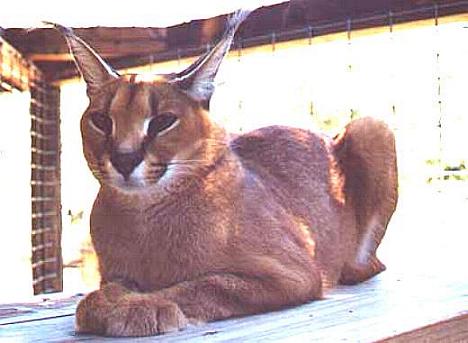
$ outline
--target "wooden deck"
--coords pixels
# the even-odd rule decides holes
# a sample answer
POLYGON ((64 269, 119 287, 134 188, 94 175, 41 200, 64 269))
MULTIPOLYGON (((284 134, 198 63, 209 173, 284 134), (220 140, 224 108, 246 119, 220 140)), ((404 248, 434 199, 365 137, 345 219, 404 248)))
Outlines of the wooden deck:
MULTIPOLYGON (((451 196, 435 198, 416 193, 410 203, 403 197, 396 215, 379 252, 388 267, 387 271, 358 286, 340 287, 327 294, 325 299, 294 308, 271 313, 216 322, 190 327, 184 331, 156 337, 129 339, 119 339, 118 342, 148 342, 152 341, 171 342, 272 342, 276 341, 297 342, 313 341, 340 342, 468 342, 468 227, 468 197, 464 195, 456 200, 451 196)), ((0 342, 99 342, 113 339, 86 335, 76 335, 74 331, 74 311, 80 296, 65 299, 40 301, 32 304, 18 304, 0 305, 0 342)))
MULTIPOLYGON (((211 323, 204 325, 191 327, 181 332, 156 337, 132 339, 137 342, 155 341, 168 342, 181 342, 189 340, 195 342, 219 342, 223 341, 241 342, 286 341, 296 342, 309 341, 327 341, 372 342, 386 339, 393 342, 431 342, 435 341, 452 342, 468 342, 468 281, 450 282, 442 282, 429 276, 414 278, 408 275, 388 272, 361 285, 353 287, 342 287, 329 294, 326 299, 283 311, 211 323)), ((103 341, 112 340, 86 335, 75 335, 74 330, 74 310, 79 297, 69 299, 43 302, 34 304, 23 304, 1 305, 0 310, 0 342, 60 342, 103 341)))

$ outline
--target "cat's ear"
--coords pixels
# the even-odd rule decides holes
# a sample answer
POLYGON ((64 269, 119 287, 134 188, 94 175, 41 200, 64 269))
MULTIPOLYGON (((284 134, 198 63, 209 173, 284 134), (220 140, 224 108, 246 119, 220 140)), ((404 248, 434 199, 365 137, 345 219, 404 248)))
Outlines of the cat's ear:
POLYGON ((89 45, 80 38, 75 35, 71 29, 58 24, 45 22, 50 25, 60 32, 65 39, 74 58, 76 65, 87 85, 87 89, 88 95, 92 95, 100 89, 102 85, 113 79, 118 78, 118 73, 111 68, 89 45))
POLYGON ((220 41, 214 48, 202 56, 186 69, 174 77, 171 82, 176 84, 180 88, 208 109, 210 100, 215 88, 214 80, 223 59, 229 50, 236 32, 241 23, 247 18, 251 11, 243 9, 236 12, 229 18, 226 30, 220 41))

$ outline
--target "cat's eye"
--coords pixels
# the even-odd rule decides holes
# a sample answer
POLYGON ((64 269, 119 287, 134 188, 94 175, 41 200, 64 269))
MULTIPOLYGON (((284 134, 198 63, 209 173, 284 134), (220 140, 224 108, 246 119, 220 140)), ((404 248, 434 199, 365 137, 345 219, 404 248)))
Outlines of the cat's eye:
POLYGON ((161 113, 152 118, 149 122, 146 130, 147 136, 153 138, 157 136, 161 135, 167 132, 176 126, 179 122, 179 118, 175 115, 171 113, 161 113))
POLYGON ((90 116, 92 124, 99 130, 105 134, 108 135, 112 135, 113 125, 112 119, 109 116, 99 112, 92 112, 90 116))

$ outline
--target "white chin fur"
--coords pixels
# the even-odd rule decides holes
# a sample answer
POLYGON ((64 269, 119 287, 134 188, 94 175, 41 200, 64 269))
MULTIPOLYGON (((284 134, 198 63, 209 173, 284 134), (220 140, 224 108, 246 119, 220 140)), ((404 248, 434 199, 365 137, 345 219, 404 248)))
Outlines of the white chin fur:
POLYGON ((125 192, 139 192, 151 189, 154 187, 162 187, 163 189, 169 187, 174 179, 181 175, 185 174, 183 168, 179 166, 169 164, 165 172, 156 183, 148 183, 145 179, 145 174, 146 164, 143 160, 133 171, 127 181, 120 173, 115 170, 109 162, 109 175, 111 180, 110 183, 111 186, 125 192))
POLYGON ((147 182, 145 180, 145 170, 146 166, 143 160, 134 170, 126 181, 125 178, 113 168, 111 168, 112 172, 112 182, 114 186, 125 191, 138 191, 142 188, 147 186, 147 182))

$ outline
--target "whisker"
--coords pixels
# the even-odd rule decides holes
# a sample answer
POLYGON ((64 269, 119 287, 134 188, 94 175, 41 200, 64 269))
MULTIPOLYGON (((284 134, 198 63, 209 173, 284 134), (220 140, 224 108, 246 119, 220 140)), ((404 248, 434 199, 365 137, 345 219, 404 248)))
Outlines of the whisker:
MULTIPOLYGON (((155 162, 150 163, 150 165, 159 166, 174 164, 179 163, 211 163, 215 162, 216 159, 185 159, 181 160, 173 160, 159 163, 155 162)), ((232 161, 235 159, 226 159, 224 160, 232 161)))

